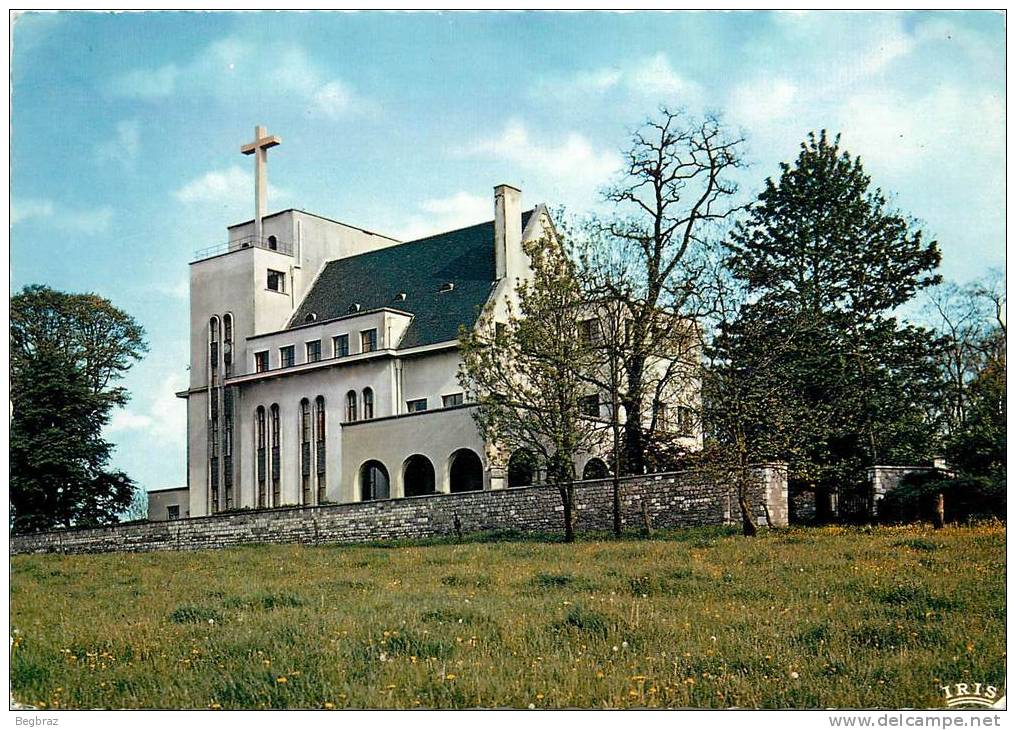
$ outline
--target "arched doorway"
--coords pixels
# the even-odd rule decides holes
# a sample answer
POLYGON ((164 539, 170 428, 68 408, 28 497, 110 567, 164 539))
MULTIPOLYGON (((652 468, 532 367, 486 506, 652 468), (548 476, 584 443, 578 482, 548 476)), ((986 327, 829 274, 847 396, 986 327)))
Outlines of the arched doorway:
POLYGON ((418 454, 410 456, 405 462, 403 470, 404 493, 406 497, 430 494, 435 493, 435 474, 433 466, 427 457, 418 454))
POLYGON ((360 472, 361 500, 366 501, 390 498, 390 482, 387 470, 381 462, 374 460, 365 462, 361 467, 360 472))
POLYGON ((460 449, 452 454, 450 464, 450 491, 454 493, 483 490, 483 467, 479 456, 470 449, 460 449))
POLYGON ((536 471, 536 463, 534 455, 527 449, 521 448, 514 451, 509 459, 507 470, 508 487, 518 487, 533 485, 536 471))
POLYGON ((583 480, 588 480, 603 479, 609 477, 609 470, 605 463, 600 459, 594 457, 587 462, 584 467, 582 476, 583 480))

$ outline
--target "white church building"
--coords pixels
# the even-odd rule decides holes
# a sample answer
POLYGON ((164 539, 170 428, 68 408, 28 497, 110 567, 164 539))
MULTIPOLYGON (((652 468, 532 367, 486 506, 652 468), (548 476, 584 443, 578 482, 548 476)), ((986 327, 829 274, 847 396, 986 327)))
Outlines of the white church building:
MULTIPOLYGON (((241 149, 256 156, 255 219, 229 227, 227 244, 201 252, 190 265, 190 382, 186 392, 188 440, 187 491, 161 497, 151 519, 206 515, 231 509, 339 503, 517 486, 531 482, 533 474, 498 463, 479 435, 457 378, 459 326, 474 327, 483 309, 503 310, 517 277, 525 277, 530 267, 522 245, 553 231, 545 205, 523 210, 520 190, 506 184, 494 188, 491 220, 408 243, 300 210, 265 213, 267 149, 281 142, 258 126, 255 141, 241 149)), ((604 461, 592 455, 575 466, 586 479, 606 475, 604 461)))

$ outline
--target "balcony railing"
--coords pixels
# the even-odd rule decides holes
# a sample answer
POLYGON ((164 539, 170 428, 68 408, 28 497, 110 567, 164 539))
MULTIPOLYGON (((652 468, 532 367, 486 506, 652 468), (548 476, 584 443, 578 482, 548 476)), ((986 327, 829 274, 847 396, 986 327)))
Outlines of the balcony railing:
POLYGON ((259 248, 276 252, 287 255, 293 256, 293 247, 292 243, 282 241, 273 236, 258 238, 252 235, 217 245, 198 250, 194 253, 193 261, 198 261, 234 251, 250 248, 259 248))

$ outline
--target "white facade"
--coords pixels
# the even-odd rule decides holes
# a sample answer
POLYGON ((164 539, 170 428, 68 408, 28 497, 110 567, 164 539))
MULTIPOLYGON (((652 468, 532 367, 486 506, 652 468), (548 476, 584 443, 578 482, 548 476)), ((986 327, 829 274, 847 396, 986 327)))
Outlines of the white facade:
MULTIPOLYGON (((263 217, 260 238, 252 221, 229 228, 229 243, 191 263, 191 358, 188 400, 188 485, 190 517, 230 509, 309 505, 505 487, 507 475, 502 456, 482 442, 459 384, 458 325, 473 326, 481 309, 503 318, 517 281, 533 275, 523 244, 554 233, 544 205, 523 214, 519 190, 505 185, 495 187, 493 221, 407 243, 293 209, 263 217), (394 277, 378 269, 398 258, 402 267, 394 277), (417 270, 428 269, 431 279, 416 281, 417 270)), ((576 465, 579 475, 593 457, 585 456, 576 465)))
MULTIPOLYGON (((420 491, 420 457, 425 457, 434 472, 432 491, 502 487, 502 479, 494 475, 456 378, 460 359, 455 338, 419 346, 403 347, 403 337, 415 315, 393 304, 295 324, 290 321, 328 262, 400 245, 399 241, 293 209, 264 217, 262 238, 255 238, 253 221, 229 228, 229 243, 191 264, 191 358, 188 400, 188 463, 189 515, 198 516, 226 509, 357 501, 363 498, 361 469, 371 459, 383 465, 390 484, 379 496, 406 496, 408 459, 414 457, 407 483, 420 491), (374 351, 362 352, 361 334, 374 331, 374 351), (336 351, 335 337, 348 337, 348 352, 336 351), (347 396, 356 393, 356 415, 348 413, 347 396), (426 399, 426 410, 411 413, 409 408, 426 399), (307 343, 321 343, 317 361, 307 343), (304 422, 304 399, 309 411, 309 429, 304 422), (480 476, 469 469, 479 461, 480 476)), ((488 307, 512 290, 515 278, 528 276, 528 262, 522 241, 541 237, 551 224, 544 206, 536 208, 523 232, 519 190, 501 185, 495 190, 495 219, 488 252, 499 278, 489 283, 488 307)))

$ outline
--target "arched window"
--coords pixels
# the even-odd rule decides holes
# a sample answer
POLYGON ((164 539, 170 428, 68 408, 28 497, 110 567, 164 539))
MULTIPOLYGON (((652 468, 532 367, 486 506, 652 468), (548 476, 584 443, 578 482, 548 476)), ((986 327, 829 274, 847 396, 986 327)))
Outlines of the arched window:
POLYGON ((317 497, 317 503, 320 504, 325 501, 326 489, 326 422, 325 397, 318 395, 315 402, 316 424, 315 431, 316 453, 317 497))
POLYGON ((267 241, 267 245, 270 250, 277 250, 278 246, 277 237, 273 235, 269 235, 267 241))
POLYGON ((372 389, 368 387, 363 390, 363 416, 365 420, 373 419, 374 415, 374 394, 372 389))
POLYGON ((219 364, 220 331, 220 324, 218 316, 212 316, 209 321, 209 361, 211 376, 213 381, 219 364))
POLYGON ((357 419, 357 395, 355 391, 352 390, 347 393, 346 400, 346 422, 355 422, 357 419))
POLYGON ((366 501, 389 498, 390 492, 389 475, 384 465, 378 461, 372 460, 363 464, 360 470, 361 500, 366 501))
POLYGON ((585 464, 582 475, 583 480, 603 479, 609 477, 609 469, 602 459, 593 457, 585 464))
POLYGON ((233 352, 233 316, 230 312, 223 315, 223 361, 226 377, 232 376, 233 352))
POLYGON ((483 484, 483 467, 479 456, 470 449, 460 449, 452 454, 450 468, 450 491, 453 493, 482 490, 483 484))
POLYGON ((527 449, 521 448, 514 451, 509 459, 507 470, 508 484, 509 487, 519 487, 532 485, 534 481, 534 476, 536 472, 536 463, 534 455, 527 449))
POLYGON ((301 445, 300 458, 301 504, 306 505, 311 504, 311 446, 312 432, 311 409, 309 400, 305 398, 300 401, 300 439, 301 445))
POLYGON ((266 505, 266 475, 267 471, 266 464, 266 412, 264 406, 258 406, 255 416, 256 447, 257 457, 256 468, 257 494, 257 506, 263 509, 266 505))
POLYGON ((271 459, 271 506, 279 506, 281 499, 281 444, 280 421, 280 410, 278 404, 273 404, 270 408, 271 459))
POLYGON ((417 454, 411 456, 405 461, 403 469, 404 493, 406 497, 430 494, 435 493, 435 475, 433 466, 427 457, 417 454))

